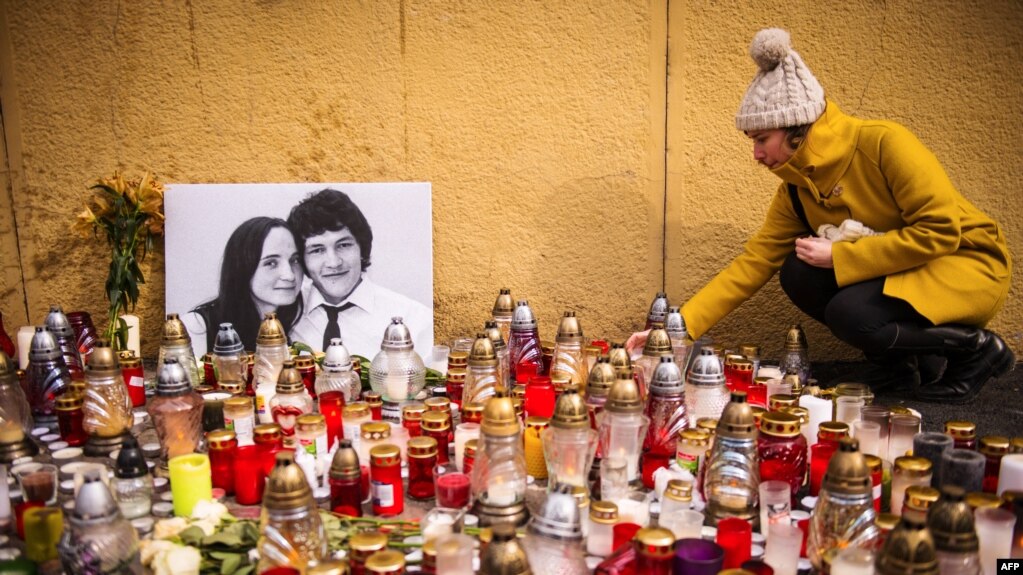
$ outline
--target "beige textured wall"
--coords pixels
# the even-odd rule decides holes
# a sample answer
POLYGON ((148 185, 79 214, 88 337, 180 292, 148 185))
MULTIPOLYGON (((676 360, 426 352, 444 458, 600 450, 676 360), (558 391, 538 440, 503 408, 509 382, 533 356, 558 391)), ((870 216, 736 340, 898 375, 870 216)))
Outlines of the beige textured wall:
MULTIPOLYGON (((789 30, 795 47, 832 99, 846 112, 862 118, 890 119, 905 124, 934 151, 963 195, 1002 224, 1017 261, 1023 253, 1023 205, 1018 188, 1023 174, 1023 143, 1016 133, 1023 120, 1023 8, 1015 1, 921 1, 774 2, 758 0, 713 2, 671 0, 670 7, 668 130, 667 289, 676 298, 688 298, 740 251, 743 240, 757 230, 780 180, 752 159, 752 143, 734 127, 734 113, 757 68, 748 55, 748 44, 757 30, 777 25, 789 30)), ((855 350, 835 340, 827 331, 790 304, 774 278, 767 286, 709 333, 721 343, 761 342, 768 357, 780 354, 787 324, 802 322, 811 342, 811 358, 857 358, 855 350)), ((1008 302, 990 326, 1020 351, 1023 308, 1019 299, 1023 274, 1017 268, 1008 302)))
MULTIPOLYGON (((434 1, 156 1, 4 1, 4 43, 14 68, 3 78, 15 91, 2 105, 20 118, 19 142, 25 181, 13 189, 30 318, 41 323, 50 302, 90 310, 97 321, 103 319, 106 258, 100 242, 78 243, 66 231, 92 179, 119 166, 133 173, 151 167, 167 182, 430 181, 434 187, 435 330, 441 339, 481 329, 501 286, 530 299, 541 321, 541 333, 552 337, 562 311, 576 309, 588 333, 622 335, 641 321, 651 293, 661 285, 666 12, 662 2, 434 1)), ((163 312, 163 260, 159 255, 147 261, 148 283, 141 294, 145 349, 154 354, 163 312)), ((4 284, 0 310, 25 308, 16 293, 4 284)), ((4 243, 3 260, 17 257, 4 243)))
MULTIPOLYGON (((0 217, 0 311, 39 322, 51 301, 102 316, 106 257, 100 243, 75 241, 66 231, 91 179, 119 167, 134 173, 150 167, 170 182, 327 181, 432 181, 436 328, 439 339, 473 332, 486 316, 500 286, 530 299, 541 319, 542 334, 551 337, 562 310, 577 309, 588 334, 620 338, 641 321, 651 296, 665 282, 674 301, 688 297, 733 255, 758 225, 776 182, 752 162, 748 145, 732 125, 735 107, 754 71, 745 49, 756 28, 783 25, 832 98, 853 114, 902 120, 933 148, 967 196, 1001 220, 1017 255, 1023 243, 1018 184, 1023 166, 1020 140, 1014 135, 1022 105, 1019 2, 846 2, 831 8, 814 2, 556 1, 372 1, 204 0, 152 2, 5 0, 0 18, 0 89, 9 172, 1 198, 6 215, 12 198, 17 227, 0 217)), ((785 325, 800 318, 775 285, 770 286, 711 333, 721 342, 760 341, 769 353, 778 349, 785 325)), ((145 349, 153 354, 163 310, 163 259, 158 253, 146 265, 149 281, 142 294, 145 349)), ((814 357, 846 357, 850 351, 811 327, 814 357)), ((993 327, 1015 335, 1023 312, 1014 294, 993 327)))

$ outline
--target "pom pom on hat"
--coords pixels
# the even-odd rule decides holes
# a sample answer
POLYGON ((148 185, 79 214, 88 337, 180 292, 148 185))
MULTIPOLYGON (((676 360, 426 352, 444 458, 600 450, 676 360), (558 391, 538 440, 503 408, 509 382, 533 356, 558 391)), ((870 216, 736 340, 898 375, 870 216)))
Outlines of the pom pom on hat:
POLYGON ((762 70, 766 72, 774 69, 789 53, 791 49, 790 34, 784 30, 777 28, 768 28, 760 31, 756 34, 750 46, 749 53, 752 58, 762 70))
POLYGON ((783 128, 811 124, 819 118, 826 106, 824 90, 796 51, 791 48, 789 32, 775 27, 758 31, 751 44, 749 52, 759 69, 744 97, 736 117, 736 125, 739 130, 747 131, 783 128))

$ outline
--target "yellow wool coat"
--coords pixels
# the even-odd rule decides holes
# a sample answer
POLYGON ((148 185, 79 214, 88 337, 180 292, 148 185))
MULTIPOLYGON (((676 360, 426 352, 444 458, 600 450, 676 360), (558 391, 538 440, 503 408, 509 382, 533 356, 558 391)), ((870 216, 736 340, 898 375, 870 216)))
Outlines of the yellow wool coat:
POLYGON ((933 324, 958 323, 981 326, 991 319, 1004 302, 1010 284, 1011 260, 1000 226, 964 198, 953 185, 935 156, 906 128, 893 122, 860 120, 844 114, 829 100, 822 116, 812 125, 804 141, 786 164, 771 170, 783 180, 775 194, 762 227, 746 244, 742 253, 683 306, 682 312, 689 334, 696 339, 751 296, 774 275, 794 248, 795 239, 809 235, 791 203, 786 184, 793 183, 813 230, 824 224, 838 225, 851 218, 884 234, 833 244, 834 269, 839 287, 885 276, 884 294, 906 301, 933 324))

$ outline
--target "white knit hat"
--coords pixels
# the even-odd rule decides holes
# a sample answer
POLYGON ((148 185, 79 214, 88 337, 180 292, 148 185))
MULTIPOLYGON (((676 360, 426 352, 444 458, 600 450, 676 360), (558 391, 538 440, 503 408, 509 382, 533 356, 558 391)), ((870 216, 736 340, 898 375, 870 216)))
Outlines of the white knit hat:
POLYGON ((776 28, 760 30, 755 36, 750 47, 750 55, 760 68, 744 96, 736 117, 736 127, 743 131, 783 128, 813 123, 825 110, 825 99, 823 89, 801 58, 791 47, 789 34, 784 30, 776 28))

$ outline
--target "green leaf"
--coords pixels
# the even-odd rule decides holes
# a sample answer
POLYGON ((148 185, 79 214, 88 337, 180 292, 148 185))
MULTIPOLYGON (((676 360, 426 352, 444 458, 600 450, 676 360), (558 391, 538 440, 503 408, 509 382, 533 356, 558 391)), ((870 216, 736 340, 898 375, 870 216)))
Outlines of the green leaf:
POLYGON ((191 526, 179 532, 178 536, 184 544, 195 547, 199 547, 205 535, 203 530, 199 527, 195 526, 191 526))
POLYGON ((242 562, 242 554, 233 554, 223 560, 220 570, 221 575, 231 575, 238 569, 242 562))
POLYGON ((241 547, 242 539, 238 534, 225 530, 203 537, 202 542, 203 546, 222 545, 233 548, 241 547))
POLYGON ((233 575, 249 575, 255 569, 255 565, 249 564, 236 571, 233 575))

